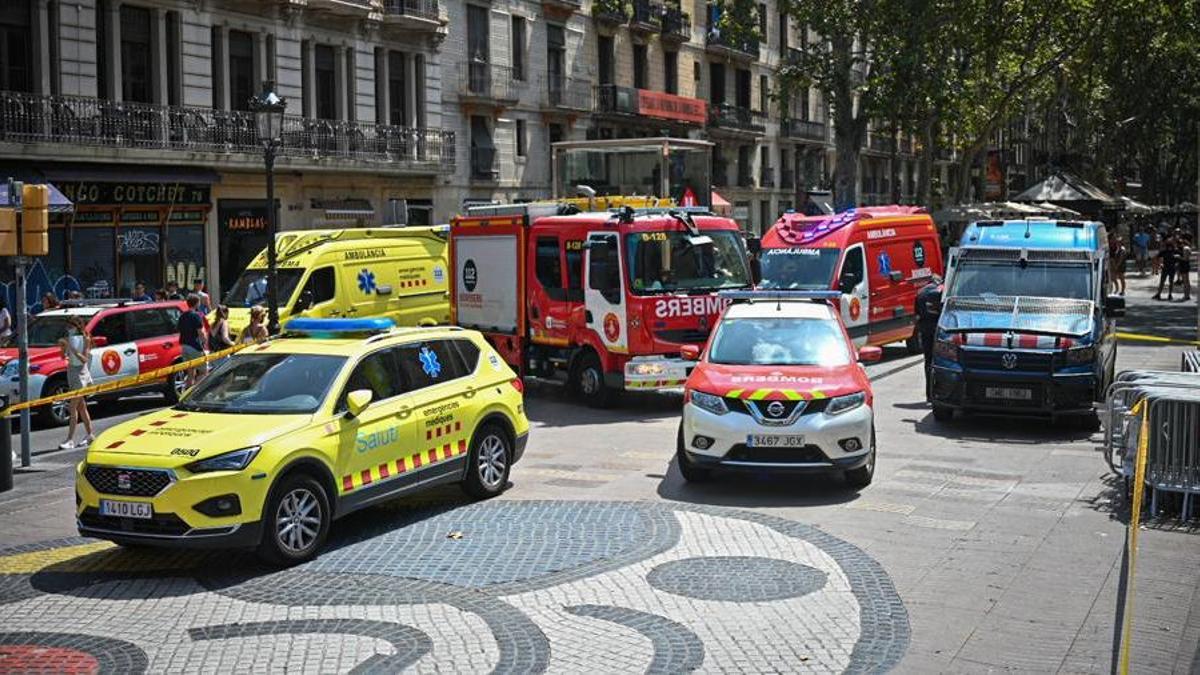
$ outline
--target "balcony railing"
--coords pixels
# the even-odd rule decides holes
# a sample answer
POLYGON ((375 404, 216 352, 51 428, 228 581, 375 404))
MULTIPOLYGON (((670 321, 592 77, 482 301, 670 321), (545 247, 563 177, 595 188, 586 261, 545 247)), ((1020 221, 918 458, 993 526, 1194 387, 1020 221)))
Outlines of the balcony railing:
POLYGON ((691 40, 691 18, 689 14, 681 11, 678 7, 672 7, 668 5, 664 7, 661 28, 661 36, 663 40, 672 40, 684 42, 691 40))
POLYGON ((759 133, 765 133, 765 124, 761 114, 748 108, 740 107, 725 103, 715 103, 710 105, 709 126, 759 133))
POLYGON ((737 171, 737 187, 746 188, 750 188, 754 187, 754 184, 750 167, 748 164, 743 165, 739 164, 737 171))
POLYGON ((458 93, 460 98, 495 103, 504 102, 509 103, 517 101, 519 96, 511 68, 483 62, 472 62, 459 64, 459 82, 458 93))
MULTIPOLYGON (((0 92, 0 143, 54 143, 62 145, 210 153, 220 155, 245 155, 248 162, 262 156, 263 148, 257 138, 254 113, 197 107, 165 106, 70 96, 42 96, 12 92, 0 92)), ((337 159, 389 164, 396 168, 442 172, 454 170, 455 136, 449 131, 308 118, 286 114, 277 154, 284 160, 299 163, 316 160, 337 159)))
POLYGON ((711 50, 720 51, 725 51, 748 58, 757 59, 760 53, 760 44, 758 38, 737 38, 724 35, 714 27, 710 27, 706 37, 706 44, 711 50))
POLYGON ((593 3, 592 10, 593 16, 597 21, 614 25, 622 24, 629 20, 629 15, 627 10, 621 0, 597 0, 593 3))
POLYGON ((786 119, 782 122, 785 137, 819 141, 823 141, 827 140, 827 133, 825 123, 816 121, 792 119, 786 119))
POLYGON ((615 85, 596 85, 596 112, 609 113, 616 113, 636 115, 639 111, 638 90, 634 88, 615 85))
POLYGON ((630 21, 631 28, 648 32, 659 32, 661 25, 661 18, 663 10, 662 5, 652 3, 648 0, 633 0, 632 15, 630 21))
POLYGON ((544 79, 543 91, 545 96, 544 105, 550 108, 568 110, 586 111, 594 109, 592 86, 588 81, 561 76, 547 75, 544 79))
POLYGON ((493 147, 472 147, 470 150, 470 156, 471 178, 479 180, 495 180, 497 175, 496 166, 496 149, 493 147))
POLYGON ((385 18, 398 19, 409 18, 437 22, 440 16, 439 0, 384 0, 384 7, 385 18))
POLYGON ((870 134, 868 140, 868 149, 880 152, 892 152, 895 146, 894 138, 878 132, 870 134))

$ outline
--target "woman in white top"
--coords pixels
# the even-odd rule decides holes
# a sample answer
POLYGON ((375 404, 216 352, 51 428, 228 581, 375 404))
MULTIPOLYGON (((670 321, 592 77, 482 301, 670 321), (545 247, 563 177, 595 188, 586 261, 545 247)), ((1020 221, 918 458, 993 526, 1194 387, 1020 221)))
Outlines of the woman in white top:
POLYGON ((9 342, 13 335, 13 318, 7 307, 4 299, 0 297, 0 345, 5 345, 9 342))
MULTIPOLYGON (((80 316, 72 316, 69 320, 69 328, 66 336, 58 342, 68 363, 67 374, 68 389, 79 390, 92 384, 92 378, 88 369, 92 344, 91 336, 87 332, 85 320, 80 316)), ((88 446, 93 440, 92 422, 87 407, 85 397, 78 396, 67 401, 70 415, 68 439, 58 447, 65 450, 88 446), (76 444, 74 440, 78 423, 81 419, 86 432, 85 440, 80 444, 76 444)))

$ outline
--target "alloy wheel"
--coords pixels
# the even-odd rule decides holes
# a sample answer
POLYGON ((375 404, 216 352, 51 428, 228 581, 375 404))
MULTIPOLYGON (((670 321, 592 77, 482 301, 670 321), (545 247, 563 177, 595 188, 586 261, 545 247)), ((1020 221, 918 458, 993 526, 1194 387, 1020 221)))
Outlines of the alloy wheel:
POLYGON ((276 516, 276 535, 281 546, 295 555, 304 552, 314 544, 320 531, 322 514, 320 504, 316 496, 307 488, 295 488, 281 500, 276 516))
POLYGON ((503 480, 508 459, 506 445, 503 439, 493 433, 483 439, 479 446, 478 459, 478 471, 481 482, 489 489, 496 489, 503 480))

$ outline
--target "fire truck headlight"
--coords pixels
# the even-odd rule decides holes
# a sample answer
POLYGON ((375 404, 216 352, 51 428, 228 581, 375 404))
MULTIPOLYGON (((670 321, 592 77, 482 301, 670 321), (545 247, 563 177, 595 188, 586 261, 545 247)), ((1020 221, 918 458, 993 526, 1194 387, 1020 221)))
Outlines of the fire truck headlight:
POLYGON ((637 363, 630 366, 631 374, 644 376, 655 375, 661 375, 665 373, 666 369, 662 364, 656 363, 637 363))

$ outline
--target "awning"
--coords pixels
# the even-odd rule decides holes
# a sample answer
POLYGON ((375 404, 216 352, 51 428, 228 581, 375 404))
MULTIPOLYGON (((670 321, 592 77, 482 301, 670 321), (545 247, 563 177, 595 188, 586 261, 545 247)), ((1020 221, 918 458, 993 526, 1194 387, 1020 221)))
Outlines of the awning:
POLYGON ((214 170, 200 167, 186 167, 89 164, 85 165, 58 165, 38 168, 52 182, 166 183, 195 184, 211 184, 220 182, 220 177, 214 170))
POLYGON ((375 211, 369 200, 356 198, 348 198, 346 199, 312 199, 310 203, 311 209, 322 211, 325 219, 334 220, 353 220, 370 219, 374 217, 375 211))
POLYGON ((1122 196, 1121 199, 1124 203, 1126 212, 1137 215, 1144 215, 1153 213, 1156 210, 1150 206, 1126 196, 1122 196))
POLYGON ((711 208, 714 214, 728 217, 732 217, 732 204, 725 199, 715 191, 711 191, 711 208))
POLYGON ((1099 188, 1070 173, 1059 172, 1049 176, 1040 182, 1030 187, 1012 200, 1019 202, 1094 202, 1106 208, 1122 208, 1124 205, 1122 201, 1109 195, 1099 188))
MULTIPOLYGON (((56 186, 41 179, 34 178, 26 182, 46 184, 49 188, 50 196, 50 204, 49 211, 53 213, 71 213, 74 209, 74 205, 56 186)), ((8 184, 6 179, 0 182, 0 205, 6 205, 9 203, 8 184)))

